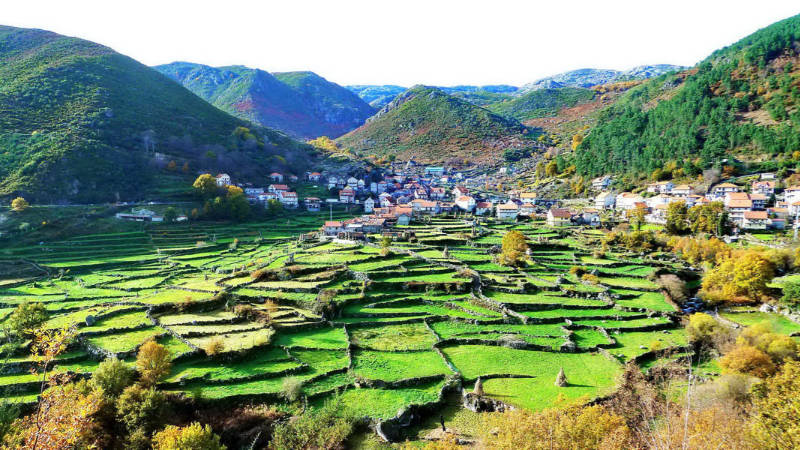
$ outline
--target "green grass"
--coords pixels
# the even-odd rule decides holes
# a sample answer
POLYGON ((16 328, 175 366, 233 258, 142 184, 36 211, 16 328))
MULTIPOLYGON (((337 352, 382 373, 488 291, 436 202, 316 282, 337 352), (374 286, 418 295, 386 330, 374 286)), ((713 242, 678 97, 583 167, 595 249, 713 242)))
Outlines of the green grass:
POLYGON ((353 355, 353 370, 356 375, 373 380, 394 381, 418 377, 449 374, 451 372, 439 355, 435 351, 412 352, 393 352, 359 351, 353 355))

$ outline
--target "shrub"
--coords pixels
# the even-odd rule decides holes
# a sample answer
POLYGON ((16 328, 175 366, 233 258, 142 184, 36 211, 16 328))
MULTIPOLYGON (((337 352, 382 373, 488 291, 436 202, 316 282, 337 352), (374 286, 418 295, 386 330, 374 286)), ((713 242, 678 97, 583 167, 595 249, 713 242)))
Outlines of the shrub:
POLYGON ((223 352, 225 348, 225 345, 221 337, 215 337, 210 339, 204 348, 207 355, 212 356, 216 355, 223 352))
POLYGON ((571 274, 579 277, 586 273, 586 271, 583 267, 577 266, 571 266, 569 272, 571 274))
POLYGON ((800 423, 797 419, 797 412, 800 408, 800 362, 790 361, 773 377, 754 387, 754 434, 762 443, 762 448, 800 448, 800 423))
POLYGON ((588 283, 593 284, 598 284, 601 282, 600 281, 599 277, 593 274, 588 273, 584 273, 581 277, 581 280, 588 283))
POLYGON ((753 346, 747 345, 739 345, 721 358, 719 363, 723 370, 723 373, 738 373, 747 374, 761 378, 765 378, 773 374, 776 369, 775 365, 767 354, 753 346))
POLYGON ((166 396, 162 393, 153 387, 145 387, 138 384, 134 384, 123 391, 116 403, 117 415, 117 419, 126 427, 129 432, 140 429, 149 434, 153 430, 161 426, 166 418, 167 410, 168 406, 166 396))
POLYGON ((139 371, 141 381, 148 386, 153 386, 170 372, 171 368, 171 356, 168 350, 163 346, 152 340, 150 340, 141 346, 138 352, 136 363, 137 370, 139 371))
POLYGON ((16 212, 20 212, 24 211, 28 209, 30 205, 29 204, 25 199, 21 197, 16 197, 18 198, 13 199, 11 203, 11 209, 16 212))
POLYGON ((19 336, 30 333, 33 329, 37 327, 47 320, 48 315, 43 303, 35 303, 25 302, 18 305, 6 321, 6 326, 15 334, 19 336))
POLYGON ((220 443, 220 437, 214 434, 210 426, 201 426, 199 423, 195 422, 190 425, 185 427, 168 426, 153 437, 153 450, 193 450, 197 449, 208 450, 223 450, 227 448, 220 443))
POLYGON ((282 383, 281 396, 285 399, 290 402, 294 402, 300 397, 302 390, 302 381, 295 377, 289 377, 284 379, 282 383))
POLYGON ((730 339, 730 333, 729 329, 709 315, 704 313, 696 313, 689 316, 689 321, 686 327, 687 334, 690 342, 702 344, 718 344, 730 339))
POLYGON ((133 383, 134 370, 122 361, 114 357, 101 362, 93 374, 91 379, 92 383, 106 394, 112 397, 116 397, 121 394, 124 389, 133 383))
POLYGON ((325 403, 323 407, 309 411, 292 421, 276 426, 273 435, 269 448, 280 449, 339 448, 354 429, 355 418, 341 403, 340 397, 338 397, 325 403))
POLYGON ((792 307, 796 307, 800 306, 800 282, 796 281, 792 281, 787 283, 783 285, 783 295, 781 299, 783 303, 792 307))

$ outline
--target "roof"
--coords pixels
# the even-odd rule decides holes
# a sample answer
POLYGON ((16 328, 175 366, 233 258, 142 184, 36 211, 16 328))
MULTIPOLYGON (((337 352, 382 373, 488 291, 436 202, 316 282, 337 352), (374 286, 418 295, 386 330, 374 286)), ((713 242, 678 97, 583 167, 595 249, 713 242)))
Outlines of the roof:
POLYGON ((754 193, 749 195, 750 200, 760 200, 765 201, 768 199, 766 195, 757 193, 754 193))
POLYGON ((320 198, 314 197, 308 197, 303 200, 306 202, 317 202, 321 201, 320 198))
POLYGON ((684 185, 679 185, 674 187, 673 190, 692 190, 693 188, 692 186, 683 184, 684 185))
POLYGON ((728 193, 728 199, 731 200, 746 200, 750 199, 749 194, 748 194, 744 192, 736 192, 732 193, 728 193))
POLYGON ((498 206, 497 210, 518 210, 519 208, 517 204, 513 202, 510 201, 498 206))
POLYGON ((491 202, 480 202, 478 203, 477 203, 476 207, 482 209, 490 208, 493 206, 491 202))
POLYGON ((753 187, 761 186, 770 187, 774 187, 776 182, 772 181, 754 181, 752 184, 753 187))
POLYGON ((321 176, 321 173, 317 172, 313 172, 309 175, 314 176, 321 176))
POLYGON ((283 184, 274 184, 269 186, 277 190, 287 190, 289 189, 287 185, 283 184))
POLYGON ((520 193, 519 197, 522 199, 527 198, 537 198, 537 193, 533 192, 522 192, 524 193, 520 193))
POLYGON ((785 189, 785 191, 800 191, 800 186, 796 185, 785 189))
POLYGON ((722 188, 737 188, 739 187, 731 183, 729 183, 725 182, 727 183, 722 183, 716 186, 715 185, 715 189, 722 188))
POLYGON ((748 199, 741 200, 737 199, 729 201, 728 206, 730 208, 751 208, 752 206, 752 201, 748 199))
POLYGON ((571 213, 568 209, 558 208, 553 208, 555 209, 550 209, 549 212, 553 217, 562 218, 569 218, 573 215, 571 213))
POLYGON ((282 197, 297 197, 297 192, 287 191, 282 193, 282 197))
POLYGON ((467 202, 474 201, 473 197, 469 196, 461 196, 456 199, 456 202, 467 202))
POLYGON ((222 174, 218 174, 217 173, 216 178, 225 177, 229 177, 229 175, 225 173, 220 173, 222 174))
POLYGON ((282 174, 275 172, 274 172, 269 175, 271 176, 282 176, 282 174))
POLYGON ((416 199, 411 202, 411 203, 419 206, 422 207, 428 208, 432 208, 436 206, 436 202, 422 199, 416 199))
POLYGON ((768 218, 767 213, 766 211, 745 211, 744 214, 744 218, 747 219, 753 220, 766 219, 768 218))
POLYGON ((339 194, 341 195, 343 194, 348 195, 354 195, 355 193, 355 191, 351 188, 345 188, 341 190, 340 190, 339 194))
POLYGON ((327 227, 340 227, 343 225, 342 222, 338 221, 326 221, 324 226, 327 227))

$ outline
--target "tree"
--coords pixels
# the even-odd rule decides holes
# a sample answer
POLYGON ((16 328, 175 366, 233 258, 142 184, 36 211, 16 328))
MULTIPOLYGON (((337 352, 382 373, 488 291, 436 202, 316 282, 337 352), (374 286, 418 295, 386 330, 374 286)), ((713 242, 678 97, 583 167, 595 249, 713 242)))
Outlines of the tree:
POLYGON ((18 198, 13 199, 11 203, 11 209, 16 212, 20 212, 24 211, 28 209, 30 205, 29 204, 25 199, 21 197, 16 197, 18 198))
POLYGON ((725 302, 738 303, 754 301, 760 301, 768 292, 767 284, 774 277, 773 264, 759 252, 754 250, 738 250, 732 252, 713 268, 707 271, 702 280, 702 296, 711 302, 725 302))
POLYGON ((219 189, 218 184, 217 186, 216 178, 211 175, 206 173, 207 174, 202 174, 193 182, 193 187, 198 194, 204 199, 208 199, 214 196, 218 193, 219 189))
POLYGON ((550 177, 555 176, 558 174, 558 166, 557 161, 553 160, 546 164, 545 169, 545 174, 550 177))
POLYGON ((236 220, 244 220, 250 215, 250 207, 246 197, 242 189, 236 186, 227 186, 226 202, 230 217, 236 220))
POLYGON ((792 307, 797 307, 800 303, 800 282, 796 281, 790 281, 783 284, 783 295, 781 299, 782 302, 792 307))
POLYGON ((688 219, 690 228, 693 234, 704 233, 711 234, 717 236, 722 236, 728 234, 730 230, 729 216, 725 210, 723 202, 710 202, 712 203, 692 207, 688 212, 688 219))
POLYGON ((171 369, 171 356, 169 351, 163 346, 150 339, 141 346, 138 352, 136 363, 137 370, 139 371, 141 382, 147 386, 153 386, 165 376, 168 375, 171 369))
POLYGON ((22 336, 26 334, 30 334, 33 330, 47 320, 48 316, 46 309, 43 303, 38 303, 24 302, 17 306, 6 321, 5 326, 13 333, 18 336, 22 336))
POLYGON ((641 205, 639 205, 634 208, 628 211, 629 220, 635 231, 640 231, 641 227, 644 222, 647 211, 645 207, 641 205))
POLYGON ((173 222, 176 220, 177 216, 177 210, 173 207, 169 206, 165 211, 164 216, 164 220, 169 223, 173 222))
POLYGON ((275 427, 269 448, 282 449, 318 449, 339 448, 354 428, 355 418, 352 410, 344 406, 340 397, 327 401, 321 408, 311 410, 301 415, 295 420, 280 424, 275 427))
POLYGON ((686 203, 682 201, 670 202, 667 207, 666 220, 665 228, 668 233, 673 234, 683 234, 689 229, 688 222, 688 213, 686 203))
POLYGON ((183 172, 181 173, 188 174, 190 170, 190 168, 188 162, 185 162, 182 167, 181 171, 183 172))
POLYGON ((213 433, 211 427, 207 425, 201 426, 198 422, 194 422, 188 426, 184 427, 168 426, 163 430, 155 434, 153 438, 153 450, 224 450, 227 448, 220 443, 220 437, 213 433))
POLYGON ((713 343, 723 336, 729 334, 728 329, 710 315, 703 313, 696 313, 689 316, 689 321, 686 327, 687 334, 690 342, 705 344, 709 344, 713 343))
POLYGON ((134 384, 125 389, 116 401, 117 419, 125 426, 129 433, 140 430, 147 434, 160 427, 166 417, 168 408, 166 396, 161 392, 152 387, 146 387, 139 384, 134 384))
POLYGON ((512 266, 518 266, 524 264, 528 247, 524 234, 516 230, 511 230, 504 235, 502 239, 502 251, 500 259, 501 264, 512 266))
POLYGON ((761 442, 763 448, 800 448, 800 423, 797 419, 797 412, 800 408, 800 362, 794 361, 788 361, 776 375, 755 386, 753 390, 754 394, 753 433, 757 440, 761 442))
POLYGON ((118 396, 129 386, 133 383, 134 374, 134 370, 124 362, 115 357, 104 360, 98 367, 92 375, 91 382, 105 394, 114 398, 118 396))
POLYGON ((284 209, 283 204, 279 201, 275 199, 270 199, 267 203, 267 213, 272 216, 275 216, 281 213, 284 209))
POLYGON ((177 170, 177 165, 176 161, 172 160, 168 163, 167 168, 167 170, 173 172, 177 170))

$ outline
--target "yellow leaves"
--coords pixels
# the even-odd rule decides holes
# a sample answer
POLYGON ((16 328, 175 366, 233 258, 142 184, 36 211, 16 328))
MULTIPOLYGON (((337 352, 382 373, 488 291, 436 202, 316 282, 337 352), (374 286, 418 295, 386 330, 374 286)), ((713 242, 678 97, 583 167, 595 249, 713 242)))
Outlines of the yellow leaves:
POLYGON ((65 327, 60 329, 39 329, 35 331, 32 344, 31 351, 37 361, 45 365, 54 359, 66 350, 69 344, 75 336, 76 332, 75 327, 65 327))
POLYGON ((140 378, 143 384, 147 386, 153 386, 171 371, 171 356, 168 350, 163 346, 150 339, 140 347, 137 357, 136 366, 140 374, 140 378))
POLYGON ((791 361, 786 363, 783 367, 775 376, 756 386, 755 390, 753 435, 763 444, 762 448, 800 448, 800 423, 797 419, 797 413, 800 409, 800 362, 791 361))
POLYGON ((524 234, 515 230, 511 230, 504 235, 502 239, 502 251, 500 261, 502 264, 512 266, 523 264, 525 259, 528 246, 524 234))
POLYGON ((220 439, 211 429, 209 425, 203 426, 194 421, 191 425, 184 427, 168 426, 153 437, 153 446, 154 450, 168 450, 191 449, 216 450, 224 450, 226 447, 220 444, 220 439))
POLYGON ((762 300, 768 293, 767 284, 774 276, 772 263, 763 256, 760 252, 752 250, 736 250, 726 254, 718 255, 718 265, 706 272, 702 282, 702 293, 708 300, 738 303, 762 300))
POLYGON ((29 204, 25 199, 21 197, 16 197, 18 198, 13 199, 11 203, 11 209, 16 212, 20 212, 24 211, 29 208, 29 204))
POLYGON ((571 146, 572 150, 576 150, 581 143, 583 142, 584 136, 581 132, 574 134, 571 141, 571 146))

